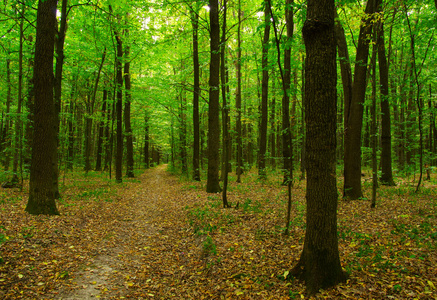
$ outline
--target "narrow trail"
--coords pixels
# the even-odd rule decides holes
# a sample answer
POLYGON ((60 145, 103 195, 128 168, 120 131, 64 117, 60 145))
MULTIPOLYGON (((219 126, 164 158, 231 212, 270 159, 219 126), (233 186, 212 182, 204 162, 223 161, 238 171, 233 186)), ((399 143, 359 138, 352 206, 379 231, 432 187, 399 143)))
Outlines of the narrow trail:
POLYGON ((168 234, 175 234, 179 222, 183 222, 185 213, 181 208, 180 195, 181 184, 177 179, 166 172, 166 165, 162 165, 156 168, 148 170, 138 178, 137 182, 129 185, 129 189, 123 193, 123 198, 117 200, 117 204, 109 210, 103 210, 102 220, 112 220, 105 229, 108 238, 95 245, 96 254, 84 268, 72 276, 70 286, 54 292, 58 300, 91 299, 101 298, 106 299, 135 298, 139 299, 153 297, 154 295, 150 290, 144 289, 139 290, 138 287, 146 283, 154 284, 152 275, 169 276, 163 270, 155 269, 153 265, 145 261, 145 256, 154 256, 155 261, 167 260, 174 255, 174 248, 164 242, 168 239, 168 234))

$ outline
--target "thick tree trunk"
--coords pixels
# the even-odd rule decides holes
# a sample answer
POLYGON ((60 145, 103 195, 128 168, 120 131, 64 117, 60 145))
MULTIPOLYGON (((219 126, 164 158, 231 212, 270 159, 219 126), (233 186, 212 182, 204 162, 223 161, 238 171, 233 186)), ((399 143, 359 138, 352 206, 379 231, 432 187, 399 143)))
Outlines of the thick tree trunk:
POLYGON ((27 205, 25 210, 31 214, 41 214, 54 215, 59 214, 55 201, 58 189, 54 182, 57 182, 57 150, 56 127, 56 111, 53 92, 54 82, 53 69, 54 47, 56 31, 56 0, 40 0, 38 4, 37 17, 37 25, 35 51, 34 82, 35 96, 34 119, 34 132, 32 150, 32 157, 30 170, 29 195, 27 205))
POLYGON ((262 44, 262 80, 261 87, 262 85, 261 100, 261 116, 259 148, 258 159, 258 175, 260 179, 265 179, 267 175, 266 172, 266 160, 267 138, 268 112, 268 87, 269 81, 268 58, 269 47, 270 27, 270 12, 269 5, 266 0, 264 3, 265 8, 264 9, 265 20, 264 21, 265 24, 264 33, 262 44))
POLYGON ((372 16, 376 9, 378 0, 368 0, 365 12, 366 16, 363 20, 360 30, 357 51, 354 78, 352 89, 351 103, 350 108, 345 126, 345 142, 344 165, 344 187, 343 196, 352 200, 361 198, 363 195, 361 187, 361 139, 363 116, 363 112, 366 89, 367 81, 367 65, 369 50, 369 37, 372 31, 372 16))
POLYGON ((193 32, 193 73, 194 77, 193 96, 193 158, 193 180, 200 181, 200 130, 199 107, 200 85, 200 68, 199 63, 198 40, 198 23, 199 19, 198 10, 191 12, 192 17, 191 17, 193 32))
POLYGON ((337 203, 338 199, 336 183, 336 118, 337 106, 336 83, 337 79, 336 66, 336 44, 334 30, 334 0, 321 1, 315 0, 308 0, 307 19, 304 24, 303 35, 307 54, 306 59, 305 98, 306 124, 307 190, 306 194, 307 208, 307 226, 303 251, 297 265, 293 270, 292 274, 305 280, 307 288, 310 293, 316 293, 319 289, 333 286, 340 282, 346 280, 347 276, 341 267, 338 248, 337 231, 337 203))
POLYGON ((220 157, 219 153, 220 145, 220 129, 219 114, 220 110, 219 103, 220 88, 219 90, 220 77, 219 73, 220 67, 220 48, 219 44, 220 40, 219 15, 218 0, 210 0, 210 70, 209 87, 208 132, 208 159, 207 182, 206 192, 211 193, 216 193, 221 191, 221 188, 219 184, 219 175, 220 157))

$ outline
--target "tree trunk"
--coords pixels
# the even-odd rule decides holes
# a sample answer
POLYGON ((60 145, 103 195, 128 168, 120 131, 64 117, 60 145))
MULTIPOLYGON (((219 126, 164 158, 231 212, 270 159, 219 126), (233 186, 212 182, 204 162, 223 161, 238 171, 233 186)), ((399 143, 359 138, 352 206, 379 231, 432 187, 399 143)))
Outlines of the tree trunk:
POLYGON ((293 9, 292 5, 295 1, 291 0, 287 0, 285 14, 287 33, 287 40, 286 47, 284 51, 284 83, 283 81, 284 88, 282 102, 282 146, 283 168, 284 176, 282 185, 287 185, 291 182, 293 177, 292 146, 291 134, 290 119, 289 109, 290 103, 290 97, 289 92, 291 85, 291 41, 293 37, 293 29, 294 25, 293 16, 293 9))
POLYGON ((392 158, 391 154, 392 150, 391 141, 391 119, 389 99, 389 70, 387 61, 385 48, 383 20, 379 19, 378 21, 379 25, 378 36, 377 40, 378 50, 379 69, 380 81, 381 107, 381 166, 382 172, 380 180, 384 184, 392 186, 395 186, 392 173, 392 158))
POLYGON ((335 30, 337 45, 339 60, 340 64, 342 84, 343 88, 344 106, 344 130, 346 130, 347 125, 349 122, 350 109, 352 96, 352 74, 350 61, 346 38, 344 30, 340 22, 337 12, 335 12, 335 16, 336 20, 335 25, 335 30))
POLYGON ((193 32, 193 73, 194 77, 193 96, 193 158, 193 180, 200 181, 200 140, 200 130, 199 107, 200 85, 200 68, 199 63, 198 40, 198 24, 199 18, 197 6, 197 1, 196 3, 196 10, 191 12, 191 17, 193 32))
MULTIPOLYGON (((19 181, 18 176, 18 169, 19 161, 21 156, 20 154, 22 147, 22 119, 21 115, 22 109, 22 94, 23 60, 23 52, 24 32, 23 28, 24 18, 21 18, 20 23, 20 35, 19 58, 19 69, 18 92, 17 111, 17 115, 15 125, 14 153, 13 160, 13 171, 12 169, 13 176, 11 180, 12 183, 15 183, 19 181)), ((23 4, 22 13, 24 17, 24 6, 23 4)), ((56 192, 56 198, 59 194, 59 192, 56 192)), ((58 187, 57 182, 55 184, 56 188, 58 187)), ((57 176, 55 176, 55 180, 57 180, 57 176)), ((58 170, 55 170, 57 175, 58 170)))
POLYGON ((98 126, 98 135, 97 146, 96 161, 96 165, 95 170, 100 172, 102 168, 103 140, 105 125, 106 110, 107 102, 107 94, 108 94, 106 89, 104 89, 103 92, 103 96, 102 103, 103 101, 102 108, 102 114, 101 119, 98 126))
MULTIPOLYGON (((372 152, 371 164, 372 168, 372 189, 371 204, 371 208, 375 208, 376 204, 376 194, 378 185, 377 174, 377 124, 376 98, 376 58, 378 45, 377 42, 380 33, 377 27, 379 25, 375 25, 374 28, 373 46, 372 53, 371 65, 372 75, 372 91, 371 100, 372 100, 370 109, 371 113, 370 136, 370 144, 372 152)), ((379 67, 381 68, 381 64, 379 67)))
POLYGON ((85 142, 84 160, 85 162, 84 171, 87 172, 91 170, 91 160, 92 138, 92 131, 93 121, 92 117, 93 111, 92 103, 90 95, 88 95, 87 98, 88 100, 86 105, 85 122, 85 136, 84 134, 85 142))
POLYGON ((116 47, 117 51, 116 64, 116 161, 115 165, 116 171, 116 182, 122 182, 122 172, 123 150, 123 124, 122 120, 123 100, 123 90, 122 92, 123 84, 123 71, 122 66, 123 50, 122 41, 120 36, 118 32, 114 29, 114 34, 116 38, 116 47))
POLYGON ((7 91, 6 102, 6 114, 4 118, 4 126, 2 126, 1 146, 1 152, 4 159, 2 162, 4 167, 4 171, 8 171, 10 163, 10 150, 11 144, 10 140, 11 138, 11 134, 10 129, 12 124, 10 114, 10 108, 12 100, 11 91, 12 86, 11 81, 11 77, 10 58, 8 57, 6 61, 6 66, 7 78, 6 82, 8 87, 7 91))
POLYGON ((223 186, 222 197, 223 207, 226 208, 230 207, 230 206, 227 200, 228 173, 230 156, 228 126, 228 110, 229 108, 227 102, 227 81, 226 70, 227 72, 225 55, 226 45, 226 29, 227 7, 227 0, 223 0, 223 19, 221 40, 220 47, 220 53, 221 57, 220 62, 221 89, 222 95, 222 131, 223 129, 222 138, 222 154, 223 158, 222 165, 222 170, 223 186))
POLYGON ((268 113, 268 87, 269 81, 268 58, 269 47, 270 27, 270 11, 268 1, 264 1, 264 13, 265 17, 264 22, 265 23, 264 34, 262 44, 262 80, 261 87, 262 85, 261 106, 261 118, 259 147, 258 160, 258 175, 260 179, 264 179, 267 177, 266 170, 266 159, 267 137, 268 113))
POLYGON ((303 251, 297 266, 293 269, 292 274, 305 280, 307 289, 312 294, 323 288, 327 288, 346 280, 347 276, 341 267, 338 248, 337 231, 337 205, 338 197, 337 193, 335 169, 336 155, 336 116, 337 106, 336 83, 337 79, 336 66, 336 44, 334 30, 334 0, 321 1, 315 0, 308 0, 307 18, 302 31, 306 49, 305 96, 306 126, 307 188, 306 194, 307 210, 307 225, 303 251))
POLYGON ((149 125, 149 120, 148 113, 146 110, 145 115, 145 133, 144 138, 145 136, 144 153, 144 159, 145 167, 146 169, 150 168, 150 159, 149 148, 150 144, 149 125))
POLYGON ((219 175, 220 157, 219 153, 220 145, 220 129, 219 114, 220 110, 219 105, 219 98, 220 92, 219 88, 220 78, 220 48, 219 44, 220 40, 219 15, 218 0, 210 0, 210 67, 209 90, 208 141, 208 159, 207 182, 206 192, 211 193, 216 193, 221 191, 221 188, 219 184, 219 175))
POLYGON ((57 150, 56 127, 56 111, 53 94, 54 81, 53 70, 54 47, 56 31, 56 8, 57 0, 40 0, 38 4, 35 51, 34 80, 35 97, 34 118, 34 132, 32 150, 32 157, 30 171, 29 194, 27 205, 25 210, 32 215, 40 214, 55 215, 59 214, 55 200, 58 189, 54 183, 57 176, 57 150))
POLYGON ((127 59, 124 65, 124 71, 125 93, 124 118, 125 131, 126 141, 126 176, 129 178, 135 178, 134 171, 134 155, 133 138, 133 134, 131 124, 131 85, 130 64, 129 57, 130 47, 127 46, 125 52, 125 59, 127 59))
POLYGON ((237 50, 236 73, 237 80, 236 95, 236 114, 237 112, 236 121, 236 172, 237 178, 236 182, 241 184, 241 176, 243 172, 243 162, 242 139, 242 135, 241 108, 241 81, 242 77, 241 70, 241 57, 242 53, 241 48, 241 0, 238 0, 238 17, 237 40, 237 50))
POLYGON ((343 196, 352 200, 361 198, 363 195, 361 187, 361 139, 363 116, 363 112, 366 89, 367 81, 367 65, 369 50, 369 37, 372 31, 372 16, 376 8, 378 0, 368 0, 365 12, 366 16, 362 21, 359 37, 357 51, 355 67, 354 80, 352 88, 352 95, 350 108, 345 126, 345 134, 344 173, 344 187, 343 196))

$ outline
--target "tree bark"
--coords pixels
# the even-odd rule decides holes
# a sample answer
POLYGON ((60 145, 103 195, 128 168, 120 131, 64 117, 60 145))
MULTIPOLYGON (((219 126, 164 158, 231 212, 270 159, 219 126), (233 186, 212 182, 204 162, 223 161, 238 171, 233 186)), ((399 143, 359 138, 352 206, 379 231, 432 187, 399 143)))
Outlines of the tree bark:
POLYGON ((29 213, 35 215, 40 214, 55 215, 59 214, 55 200, 57 196, 57 187, 54 183, 57 176, 57 150, 56 127, 56 111, 53 92, 54 82, 53 70, 54 48, 56 29, 56 0, 40 0, 38 4, 37 17, 37 25, 35 49, 34 82, 35 95, 34 118, 34 132, 32 150, 32 157, 30 171, 29 194, 27 205, 25 210, 29 213))
POLYGON ((386 56, 384 36, 384 27, 383 20, 379 19, 378 22, 378 35, 377 39, 380 81, 381 109, 381 168, 382 172, 380 180, 383 184, 393 186, 395 185, 392 173, 392 158, 391 151, 392 153, 391 138, 391 119, 389 99, 389 69, 386 56))
POLYGON ((261 116, 260 135, 258 159, 258 175, 260 179, 264 179, 267 177, 266 170, 266 160, 267 138, 268 112, 268 87, 269 81, 268 58, 269 47, 270 27, 270 13, 269 4, 266 0, 264 3, 264 13, 265 17, 264 24, 265 22, 264 34, 262 44, 262 80, 261 87, 262 85, 261 106, 261 116))
POLYGON ((96 165, 95 170, 97 171, 101 171, 102 167, 103 141, 105 125, 106 110, 107 104, 107 94, 108 94, 106 89, 104 89, 103 92, 103 96, 102 103, 103 101, 102 108, 102 114, 101 119, 98 126, 98 137, 97 144, 96 161, 96 165))
POLYGON ((219 154, 220 144, 219 99, 220 92, 219 88, 220 78, 219 72, 220 68, 220 48, 219 44, 220 40, 219 15, 218 0, 210 0, 210 67, 209 90, 208 126, 208 159, 207 182, 206 192, 211 193, 216 193, 221 191, 221 188, 219 184, 219 176, 220 156, 219 154))
POLYGON ((123 52, 122 40, 118 32, 114 28, 114 33, 116 40, 116 48, 117 52, 116 63, 116 119, 116 160, 115 164, 116 174, 116 182, 122 182, 122 172, 123 150, 123 124, 122 120, 123 102, 123 70, 122 66, 123 52))
POLYGON ((337 12, 335 12, 335 19, 336 17, 335 26, 335 32, 337 44, 337 49, 339 57, 343 90, 344 106, 344 128, 346 128, 349 121, 350 109, 351 102, 352 96, 352 74, 350 61, 346 38, 344 30, 340 22, 337 12))
MULTIPOLYGON (((131 123, 131 85, 130 64, 129 57, 130 51, 130 47, 127 46, 125 50, 125 59, 127 60, 124 65, 124 71, 125 93, 124 115, 124 119, 126 142, 126 176, 129 178, 134 178, 134 158, 133 135, 131 123)), ((127 35, 127 29, 126 32, 127 35)))
POLYGON ((363 195, 361 187, 361 139, 363 116, 363 112, 366 89, 367 81, 367 65, 369 50, 369 37, 372 31, 372 16, 375 12, 378 0, 368 0, 365 12, 366 16, 362 21, 359 37, 356 58, 354 78, 352 89, 351 103, 349 112, 345 112, 348 114, 347 121, 345 125, 345 134, 344 173, 344 187, 343 196, 352 200, 361 198, 363 195))
POLYGON ((200 67, 199 63, 198 40, 198 24, 199 18, 198 11, 196 5, 196 10, 191 12, 191 17, 193 32, 193 73, 194 77, 193 96, 193 180, 200 181, 200 130, 199 107, 200 83, 200 67))
POLYGON ((242 135, 241 108, 241 81, 242 77, 241 72, 241 57, 242 53, 241 46, 241 0, 238 0, 238 18, 237 41, 237 50, 236 73, 237 80, 236 95, 236 110, 237 114, 236 119, 236 161, 237 165, 236 167, 237 183, 241 183, 241 176, 243 172, 243 162, 242 139, 242 135))
POLYGON ((149 120, 148 113, 146 110, 145 115, 145 131, 144 136, 145 140, 144 149, 144 159, 145 167, 146 169, 150 168, 150 159, 149 148, 150 144, 149 125, 149 120))
POLYGON ((293 10, 292 5, 294 1, 290 0, 287 0, 285 14, 287 33, 287 43, 284 52, 284 93, 282 101, 282 146, 283 168, 284 172, 283 185, 288 185, 292 180, 293 176, 292 147, 291 131, 289 110, 290 102, 290 97, 289 93, 291 85, 291 42, 293 35, 293 29, 294 25, 293 16, 293 10))
POLYGON ((315 293, 322 288, 327 288, 346 280, 347 276, 341 267, 338 248, 337 231, 337 205, 338 197, 337 193, 335 168, 336 156, 336 127, 337 99, 336 84, 337 80, 336 65, 336 45, 334 29, 334 0, 321 1, 317 0, 308 0, 307 18, 302 31, 306 49, 305 94, 306 129, 307 187, 306 195, 307 209, 307 226, 303 251, 297 266, 293 269, 292 274, 305 280, 308 293, 315 293))
POLYGON ((228 174, 230 157, 228 126, 228 110, 229 108, 227 102, 227 79, 226 73, 227 71, 225 55, 226 45, 226 30, 227 8, 227 0, 223 0, 223 19, 221 40, 220 51, 221 58, 220 63, 221 88, 222 94, 222 127, 223 131, 222 136, 222 153, 223 157, 222 166, 222 172, 223 184, 222 197, 223 207, 226 208, 230 207, 227 199, 228 174))

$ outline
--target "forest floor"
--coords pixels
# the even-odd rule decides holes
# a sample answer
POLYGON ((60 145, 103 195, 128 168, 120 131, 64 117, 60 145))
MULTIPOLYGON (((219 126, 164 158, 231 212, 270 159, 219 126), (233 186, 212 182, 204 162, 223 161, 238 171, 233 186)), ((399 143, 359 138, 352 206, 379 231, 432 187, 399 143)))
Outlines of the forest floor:
MULTIPOLYGON (((244 175, 242 184, 237 184, 232 176, 227 198, 235 208, 223 209, 220 194, 206 194, 204 182, 191 182, 171 175, 164 165, 145 171, 133 179, 126 179, 120 185, 98 173, 70 173, 61 179, 60 216, 31 216, 24 212, 27 199, 27 189, 0 189, 0 299, 269 299, 306 299, 304 284, 288 274, 296 263, 302 250, 305 227, 305 181, 297 181, 292 191, 293 195, 292 221, 289 235, 284 235, 285 215, 287 197, 285 188, 280 186, 281 178, 280 174, 265 182, 258 181, 255 174, 244 175)), ((437 299, 437 184, 435 179, 427 181, 419 194, 414 193, 413 179, 402 180, 398 179, 397 187, 379 187, 377 208, 371 210, 369 200, 339 201, 338 218, 338 231, 340 254, 343 267, 350 275, 348 281, 331 289, 322 291, 313 298, 324 299, 437 299)), ((364 188, 369 189, 372 181, 364 177, 364 188)))

